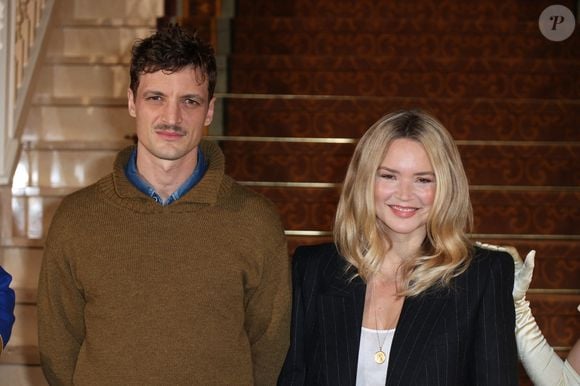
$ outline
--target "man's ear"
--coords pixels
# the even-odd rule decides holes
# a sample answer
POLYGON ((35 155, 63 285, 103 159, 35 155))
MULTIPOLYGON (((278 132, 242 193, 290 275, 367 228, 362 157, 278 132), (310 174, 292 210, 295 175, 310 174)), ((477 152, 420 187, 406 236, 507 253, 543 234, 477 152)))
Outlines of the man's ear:
POLYGON ((128 103, 128 107, 129 115, 134 118, 136 117, 135 105, 135 101, 133 92, 129 87, 127 93, 128 103))
POLYGON ((213 119, 215 104, 215 96, 214 98, 213 96, 208 105, 208 109, 204 123, 205 126, 209 126, 211 123, 213 119))

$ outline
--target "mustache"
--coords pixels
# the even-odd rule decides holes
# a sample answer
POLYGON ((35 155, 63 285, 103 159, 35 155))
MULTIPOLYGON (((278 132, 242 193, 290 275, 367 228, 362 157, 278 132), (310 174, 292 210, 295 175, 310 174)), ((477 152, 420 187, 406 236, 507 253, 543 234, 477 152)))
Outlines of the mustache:
POLYGON ((158 131, 172 131, 180 133, 185 131, 184 130, 181 126, 177 125, 163 124, 159 124, 155 126, 154 129, 158 131))

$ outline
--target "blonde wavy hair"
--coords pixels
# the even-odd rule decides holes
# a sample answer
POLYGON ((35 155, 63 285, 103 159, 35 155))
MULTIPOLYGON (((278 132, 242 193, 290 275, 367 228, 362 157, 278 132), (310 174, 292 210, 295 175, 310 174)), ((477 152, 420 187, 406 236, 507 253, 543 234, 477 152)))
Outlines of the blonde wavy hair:
POLYGON ((406 296, 415 296, 433 287, 448 287, 452 278, 465 271, 471 260, 473 246, 467 235, 473 225, 473 215, 467 179, 458 150, 452 137, 442 124, 429 114, 419 110, 395 112, 384 116, 369 128, 357 144, 345 177, 335 219, 334 230, 334 240, 341 255, 346 259, 349 268, 356 268, 353 278, 359 275, 366 283, 373 274, 378 272, 385 256, 392 244, 386 232, 385 225, 377 218, 374 199, 374 189, 377 172, 393 140, 403 138, 415 140, 423 145, 434 171, 436 183, 435 198, 426 223, 426 237, 416 255, 407 257, 399 268, 400 277, 399 294, 406 296))

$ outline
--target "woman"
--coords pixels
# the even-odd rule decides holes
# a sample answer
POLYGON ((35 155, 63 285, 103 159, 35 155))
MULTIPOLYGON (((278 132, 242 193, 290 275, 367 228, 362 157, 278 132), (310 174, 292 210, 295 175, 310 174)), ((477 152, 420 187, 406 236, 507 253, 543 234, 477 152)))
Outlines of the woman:
POLYGON ((433 117, 418 111, 403 111, 387 115, 374 124, 359 141, 348 169, 337 210, 334 231, 335 243, 298 248, 293 258, 293 306, 291 346, 278 381, 280 385, 517 385, 517 356, 514 335, 514 309, 512 298, 514 265, 509 253, 475 247, 465 234, 471 226, 472 214, 467 179, 456 147, 448 131, 433 117))
POLYGON ((15 304, 15 298, 14 291, 9 286, 12 278, 0 265, 0 354, 6 345, 11 334, 12 328, 14 321, 14 315, 13 315, 15 304))

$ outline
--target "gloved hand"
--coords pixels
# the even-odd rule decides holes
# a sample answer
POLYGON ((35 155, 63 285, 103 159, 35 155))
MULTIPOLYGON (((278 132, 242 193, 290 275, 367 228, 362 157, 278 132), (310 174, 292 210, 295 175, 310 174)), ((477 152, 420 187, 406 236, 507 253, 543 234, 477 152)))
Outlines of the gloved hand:
POLYGON ((498 246, 476 242, 479 247, 488 249, 509 252, 515 263, 514 278, 514 285, 512 294, 514 299, 516 325, 515 332, 517 346, 520 359, 530 379, 537 386, 572 385, 578 385, 580 378, 568 362, 563 362, 546 340, 537 325, 525 296, 532 279, 535 256, 535 250, 530 251, 526 257, 525 261, 522 261, 516 249, 510 246, 498 246))

